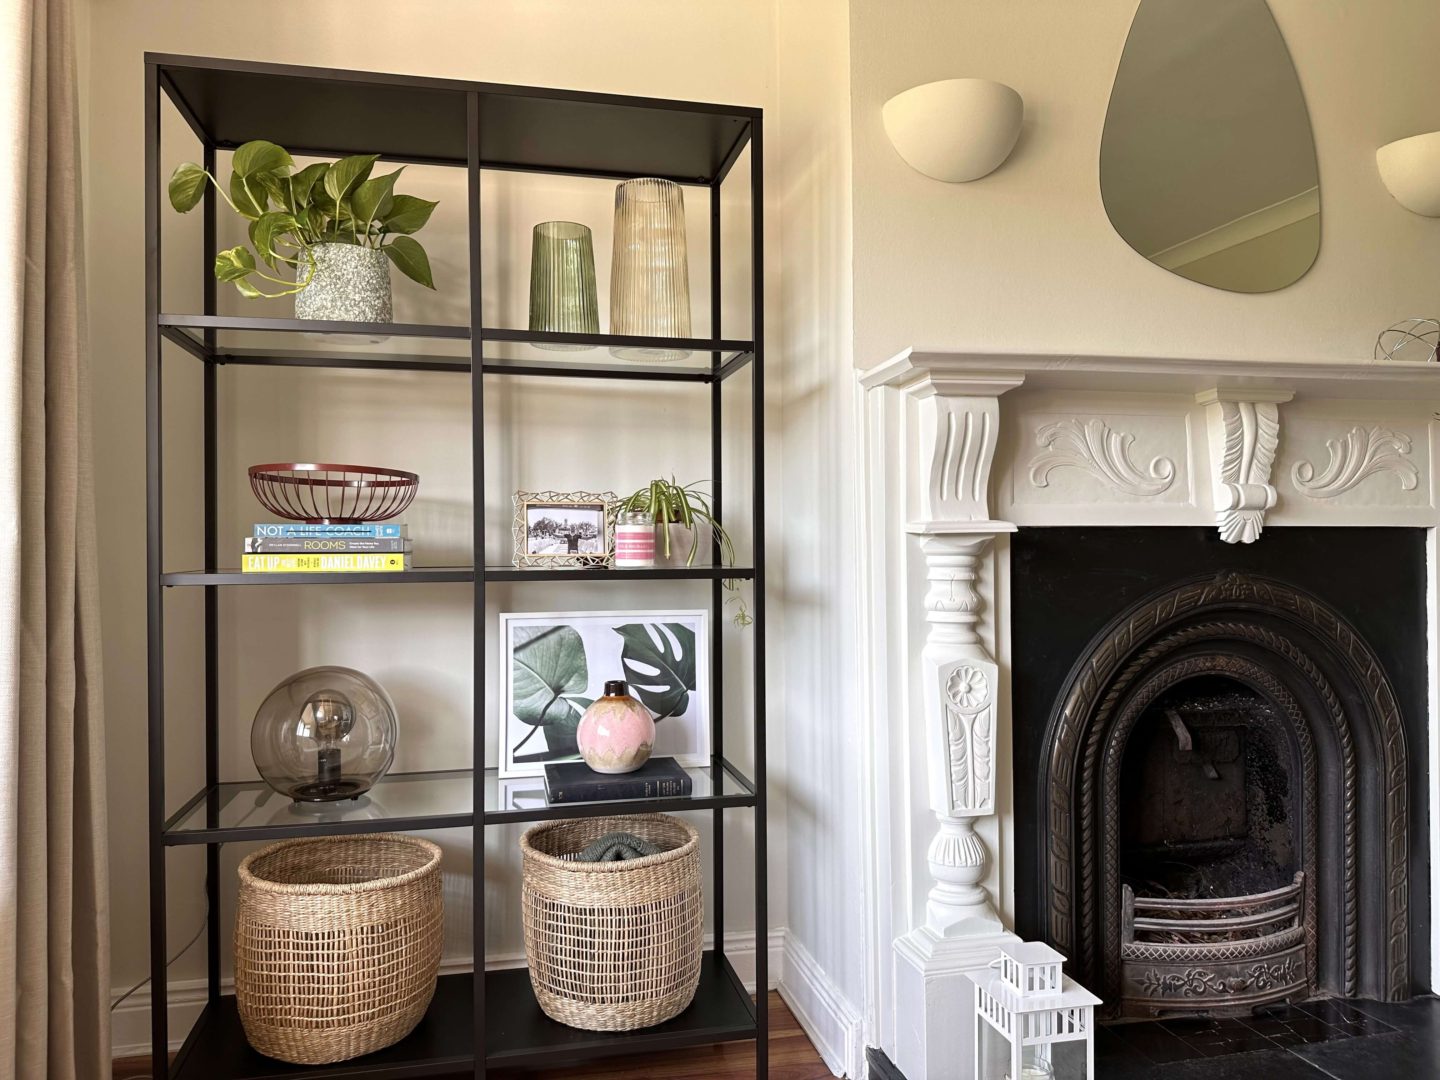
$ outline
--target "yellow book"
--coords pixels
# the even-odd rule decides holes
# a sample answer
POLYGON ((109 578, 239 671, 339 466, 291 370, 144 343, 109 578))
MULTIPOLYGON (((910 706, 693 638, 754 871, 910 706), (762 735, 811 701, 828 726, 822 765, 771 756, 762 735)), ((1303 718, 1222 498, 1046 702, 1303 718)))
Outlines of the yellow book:
POLYGON ((363 573, 404 571, 409 568, 409 557, 402 553, 329 553, 325 554, 291 553, 262 554, 243 554, 242 571, 248 573, 363 573))

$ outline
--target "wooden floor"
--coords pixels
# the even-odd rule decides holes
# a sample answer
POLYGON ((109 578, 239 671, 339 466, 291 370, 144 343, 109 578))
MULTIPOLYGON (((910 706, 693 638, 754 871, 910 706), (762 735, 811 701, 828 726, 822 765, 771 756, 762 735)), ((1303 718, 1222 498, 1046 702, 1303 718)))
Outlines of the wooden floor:
MULTIPOLYGON (((751 1043, 731 1043, 667 1053, 612 1059, 597 1065, 533 1072, 510 1071, 490 1074, 495 1080, 750 1080, 754 1074, 754 1051, 751 1043)), ((777 993, 769 993, 770 1080, 826 1080, 831 1074, 777 993)), ((149 1076, 149 1058, 118 1059, 114 1064, 114 1080, 129 1080, 149 1076)))

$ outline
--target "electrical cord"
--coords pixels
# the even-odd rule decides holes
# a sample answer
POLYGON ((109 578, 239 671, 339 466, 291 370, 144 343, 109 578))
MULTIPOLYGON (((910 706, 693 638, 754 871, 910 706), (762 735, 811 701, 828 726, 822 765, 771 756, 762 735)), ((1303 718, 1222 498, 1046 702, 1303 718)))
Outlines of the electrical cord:
MULTIPOLYGON (((194 946, 204 933, 209 921, 209 906, 207 900, 207 916, 195 933, 167 962, 165 966, 167 971, 172 966, 194 946)), ((151 976, 147 976, 128 990, 113 1002, 109 1010, 112 1014, 123 1002, 151 982, 151 976)), ((140 1075, 128 1078, 128 1080, 155 1080, 153 1073, 140 1075)))
MULTIPOLYGON (((203 934, 208 923, 208 917, 188 942, 166 962, 167 970, 183 956, 199 939, 203 934)), ((147 976, 138 983, 133 986, 113 1002, 110 1008, 111 1013, 121 1004, 151 981, 151 976, 147 976)))

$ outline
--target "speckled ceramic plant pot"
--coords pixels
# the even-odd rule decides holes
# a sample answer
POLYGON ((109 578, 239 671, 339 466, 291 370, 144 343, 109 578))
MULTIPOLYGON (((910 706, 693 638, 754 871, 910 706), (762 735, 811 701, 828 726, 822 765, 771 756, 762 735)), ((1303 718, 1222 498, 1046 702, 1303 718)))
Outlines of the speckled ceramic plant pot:
MULTIPOLYGON (((314 278, 295 297, 295 314, 298 319, 357 322, 388 323, 392 321, 392 310, 389 257, 381 250, 357 245, 331 243, 314 245, 310 250, 315 262, 314 278)), ((298 279, 303 279, 307 269, 298 267, 298 279)))
POLYGON ((656 729, 651 713, 638 701, 627 694, 626 684, 622 681, 606 681, 604 696, 594 701, 584 713, 577 730, 577 744, 582 757, 591 769, 599 773, 618 774, 636 771, 649 760, 654 745, 656 729))

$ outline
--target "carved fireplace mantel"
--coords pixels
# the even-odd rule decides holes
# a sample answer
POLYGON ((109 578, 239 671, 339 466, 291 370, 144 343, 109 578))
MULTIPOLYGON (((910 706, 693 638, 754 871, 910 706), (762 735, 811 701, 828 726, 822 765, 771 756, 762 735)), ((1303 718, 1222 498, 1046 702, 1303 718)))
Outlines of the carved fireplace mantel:
MULTIPOLYGON (((890 818, 914 824, 876 836, 876 894, 894 898, 888 921, 894 958, 886 1048, 909 1080, 966 1076, 946 1063, 969 1060, 965 1026, 953 1022, 970 1007, 969 973, 985 968, 1014 923, 1013 802, 1010 789, 1009 532, 1045 526, 1207 526, 1227 543, 1261 543, 1268 526, 1440 526, 1433 462, 1439 449, 1440 364, 1307 362, 971 353, 911 349, 861 373, 865 443, 869 637, 891 697, 872 726, 877 759, 889 764, 890 818)), ((1435 734, 1436 692, 1431 687, 1430 727, 1435 734)))

